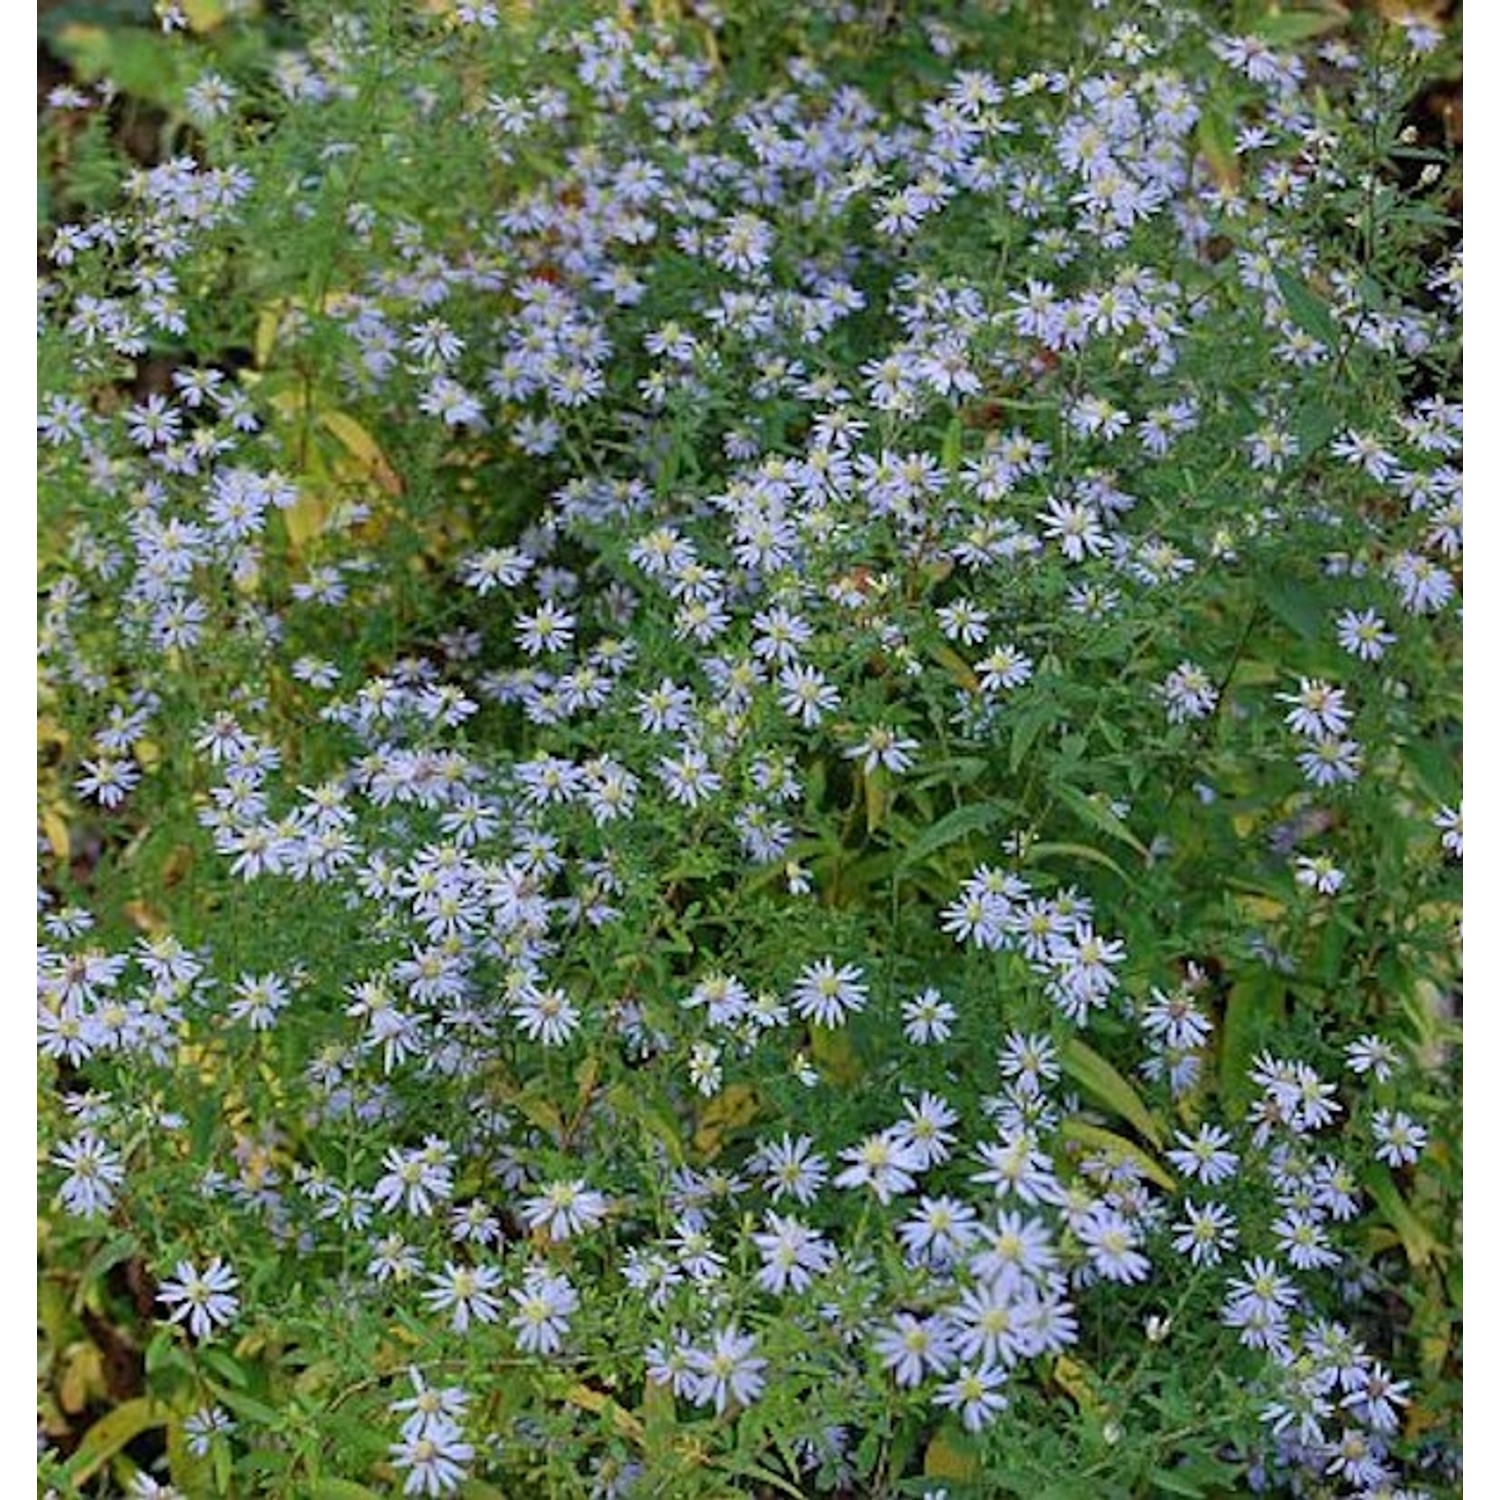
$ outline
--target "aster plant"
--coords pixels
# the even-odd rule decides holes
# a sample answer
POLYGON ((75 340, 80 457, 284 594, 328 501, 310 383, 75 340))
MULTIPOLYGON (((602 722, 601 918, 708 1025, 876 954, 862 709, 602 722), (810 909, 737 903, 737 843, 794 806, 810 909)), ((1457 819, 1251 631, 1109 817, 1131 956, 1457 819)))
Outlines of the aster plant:
POLYGON ((1458 1027, 1461 263, 1449 160, 1411 125, 1411 103, 1454 43, 1416 16, 1110 0, 1052 6, 371 4, 300 3, 262 27, 244 6, 162 8, 150 51, 170 150, 146 164, 108 154, 109 76, 56 91, 42 138, 64 160, 42 278, 39 1040, 43 1143, 43 1474, 57 1495, 1011 1496, 1447 1495, 1459 1481, 1458 1027), (127 1389, 67 1353, 105 1328, 140 1368, 127 1389))

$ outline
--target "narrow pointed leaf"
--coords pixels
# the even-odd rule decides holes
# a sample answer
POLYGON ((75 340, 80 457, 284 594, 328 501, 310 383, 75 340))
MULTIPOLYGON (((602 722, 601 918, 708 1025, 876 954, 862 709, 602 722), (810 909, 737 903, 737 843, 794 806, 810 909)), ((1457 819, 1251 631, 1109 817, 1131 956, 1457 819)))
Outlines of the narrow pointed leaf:
POLYGON ((1005 805, 993 801, 962 806, 940 818, 908 846, 902 855, 897 868, 898 874, 903 872, 951 844, 992 826, 1006 817, 1008 810, 1005 805))
POLYGON ((1161 1124, 1126 1078, 1088 1045, 1075 1037, 1067 1041, 1062 1050, 1062 1067, 1085 1093, 1124 1119, 1160 1150, 1163 1144, 1165 1132, 1161 1124))

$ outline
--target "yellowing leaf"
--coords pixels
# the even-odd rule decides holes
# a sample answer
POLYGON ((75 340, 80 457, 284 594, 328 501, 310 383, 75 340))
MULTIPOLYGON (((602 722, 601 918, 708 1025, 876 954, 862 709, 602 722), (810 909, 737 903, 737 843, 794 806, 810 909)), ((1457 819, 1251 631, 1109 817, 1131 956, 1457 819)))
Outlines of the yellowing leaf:
POLYGON ((932 655, 939 664, 945 667, 965 690, 972 693, 979 691, 979 679, 966 661, 950 646, 940 644, 933 648, 932 655))
POLYGON ((591 1055, 581 1063, 575 1073, 578 1101, 580 1108, 587 1103, 597 1085, 601 1070, 599 1057, 591 1055))
POLYGON ((42 811, 42 825, 49 844, 56 858, 61 861, 66 861, 70 853, 70 838, 68 824, 59 807, 52 805, 42 811))
POLYGON ((1284 903, 1267 897, 1245 893, 1237 893, 1236 900, 1239 905, 1259 922, 1268 923, 1278 921, 1284 914, 1286 909, 1284 903))
POLYGON ((39 746, 55 745, 64 749, 71 741, 70 734, 49 717, 44 716, 37 719, 37 738, 39 746))
POLYGON ((297 501, 282 513, 284 524, 293 546, 300 550, 309 542, 321 534, 327 517, 326 507, 317 495, 304 486, 297 501))
POLYGON ((257 369, 265 369, 273 351, 280 324, 289 305, 284 299, 277 299, 264 306, 257 316, 253 345, 254 363, 257 369))
POLYGON ((58 1401, 63 1411, 70 1414, 82 1412, 89 1404, 92 1397, 105 1391, 102 1351, 90 1342, 79 1342, 70 1346, 64 1357, 63 1368, 57 1383, 58 1401))
POLYGON ((141 900, 132 900, 123 904, 123 912, 138 929, 148 935, 155 935, 165 930, 165 922, 162 916, 141 900))
POLYGON ((759 1103, 753 1089, 744 1084, 732 1084, 711 1100, 704 1110, 694 1137, 694 1146, 705 1159, 712 1159, 722 1147, 724 1135, 729 1131, 749 1123, 757 1115, 759 1103))
POLYGON ((1235 123, 1232 106, 1224 99, 1211 94, 1201 113, 1197 130, 1199 148, 1216 182, 1221 188, 1231 191, 1238 190, 1241 175, 1235 148, 1235 123))
POLYGON ((1096 1413, 1102 1410, 1102 1404, 1095 1389, 1093 1372, 1087 1365, 1066 1355, 1059 1355, 1056 1359, 1052 1370, 1053 1379, 1060 1388, 1075 1401, 1081 1411, 1088 1413, 1096 1413))
POLYGON ((90 81, 108 70, 110 55, 110 35, 106 27, 78 22, 69 22, 58 30, 55 40, 56 44, 79 74, 90 81))
POLYGON ((217 28, 225 20, 227 12, 224 0, 179 0, 180 6, 192 31, 199 34, 205 34, 217 28))
POLYGON ((560 1112, 556 1106, 543 1096, 533 1091, 527 1091, 518 1095, 513 1102, 527 1120, 541 1128, 557 1139, 561 1139, 565 1133, 565 1126, 560 1112))
POLYGON ((641 1409, 644 1414, 647 1426, 674 1426, 676 1419, 676 1402, 670 1385, 649 1379, 644 1384, 641 1409))
POLYGON ((602 1417, 607 1416, 621 1433, 639 1442, 645 1432, 641 1421, 608 1396, 580 1382, 568 1387, 564 1394, 565 1401, 602 1417))
POLYGON ((863 1070, 847 1028, 828 1028, 814 1024, 811 1028, 811 1053, 821 1072, 833 1082, 845 1086, 856 1083, 863 1075, 863 1070))
POLYGON ((979 1478, 981 1473, 978 1462, 971 1452, 966 1451, 960 1446, 961 1440, 953 1430, 945 1428, 937 1433, 928 1445, 923 1458, 923 1473, 925 1477, 958 1481, 971 1481, 979 1478))
POLYGON ((1368 1190, 1387 1221, 1399 1236, 1411 1265, 1420 1268, 1426 1266, 1434 1257, 1445 1258, 1448 1250, 1417 1216, 1400 1192, 1389 1171, 1383 1165, 1370 1168, 1365 1180, 1368 1190))
POLYGON ((1115 1155, 1132 1163, 1149 1178, 1169 1192, 1175 1191, 1177 1185, 1173 1177, 1145 1151, 1124 1137, 1080 1119, 1074 1118, 1064 1122, 1061 1128, 1065 1138, 1094 1149, 1115 1155))
POLYGON ((879 770, 860 773, 865 802, 867 831, 873 835, 882 825, 889 805, 889 794, 884 774, 879 770))
POLYGON ((325 428, 334 435, 349 454, 357 460, 365 474, 386 494, 393 497, 401 495, 403 491, 402 483, 383 451, 368 430, 346 413, 335 411, 319 413, 319 419, 325 428))

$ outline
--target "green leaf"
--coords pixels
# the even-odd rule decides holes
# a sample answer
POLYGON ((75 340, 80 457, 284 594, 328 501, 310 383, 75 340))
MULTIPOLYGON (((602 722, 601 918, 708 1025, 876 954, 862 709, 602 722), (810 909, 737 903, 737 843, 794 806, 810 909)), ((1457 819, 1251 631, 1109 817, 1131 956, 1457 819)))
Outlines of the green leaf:
POLYGON ((1265 1042, 1282 1012, 1286 986, 1269 970, 1256 969, 1235 983, 1229 992, 1221 1034, 1218 1079, 1218 1095, 1229 1111, 1237 1116, 1243 1113, 1253 1092, 1248 1076, 1252 1058, 1265 1042))
POLYGON ((1039 735, 1056 717, 1055 704, 1043 701, 1017 713, 1009 753, 1009 769, 1013 776, 1019 771, 1039 735))
POLYGON ((674 1165, 680 1166, 685 1163, 686 1155, 682 1138, 672 1117, 643 1096, 640 1090, 622 1085, 612 1086, 607 1095, 611 1109, 624 1120, 634 1119, 649 1137, 666 1151, 674 1165))
POLYGON ((971 784, 985 774, 990 763, 982 757, 950 757, 933 761, 923 761, 915 774, 909 777, 906 784, 909 789, 924 789, 939 786, 948 789, 971 784))
POLYGON ((963 806, 942 817, 911 843, 903 853, 897 866, 897 874, 902 873, 947 846, 999 822, 1008 815, 1009 807, 996 801, 963 806))
POLYGON ((1257 20, 1252 27, 1255 33, 1276 47, 1286 47, 1330 33, 1343 27, 1349 21, 1349 13, 1342 5, 1330 4, 1320 8, 1284 11, 1274 10, 1257 20))
POLYGON ((1259 587, 1260 597, 1275 615, 1299 635, 1308 640, 1316 640, 1325 627, 1326 611, 1313 588, 1298 580, 1268 574, 1262 578, 1259 587))
POLYGON ((1409 1262, 1415 1267, 1425 1267, 1434 1257, 1445 1258, 1448 1250, 1416 1215, 1400 1192, 1388 1169, 1381 1165, 1374 1165, 1365 1174, 1365 1185, 1387 1221, 1400 1237, 1409 1262))
POLYGON ((876 854, 863 857, 842 866, 838 875, 838 885, 841 896, 846 900, 856 893, 869 888, 886 879, 897 868, 898 856, 895 850, 886 850, 876 854))
POLYGON ((65 1467, 65 1472, 72 1483, 81 1484, 103 1468, 108 1461, 144 1432, 165 1425, 170 1415, 168 1408, 150 1397, 136 1397, 124 1402, 107 1413, 90 1427, 65 1467))
POLYGON ((311 1485, 307 1493, 314 1500, 380 1500, 378 1493, 365 1486, 350 1480, 335 1478, 322 1478, 311 1485))
POLYGON ((963 427, 961 419, 955 414, 945 433, 942 450, 942 458, 945 471, 951 478, 956 478, 959 471, 962 455, 963 427))
POLYGON ((1130 847, 1144 859, 1150 856, 1147 848, 1099 794, 1088 795, 1067 782, 1057 782, 1052 789, 1057 799, 1078 817, 1096 830, 1105 833, 1130 847))
POLYGON ((1169 1470, 1158 1467, 1152 1469, 1150 1476, 1152 1483, 1157 1490, 1174 1495, 1189 1497, 1189 1500, 1204 1500, 1205 1491, 1198 1485, 1169 1470))
POLYGON ((156 32, 138 27, 108 27, 73 21, 58 28, 51 41, 55 49, 70 64, 81 81, 92 83, 106 77, 125 93, 170 110, 176 107, 180 98, 183 51, 156 32))
POLYGON ((128 1259, 138 1246, 134 1235, 126 1233, 115 1235, 105 1241, 89 1260, 80 1276, 74 1302, 75 1311, 81 1309, 95 1281, 116 1265, 128 1259))
POLYGON ((1339 423, 1335 412, 1321 401, 1311 400, 1299 408, 1293 420, 1293 434, 1297 439, 1301 457, 1305 459, 1322 449, 1339 423))
POLYGON ((1345 925, 1336 921, 1330 921, 1325 927, 1318 945, 1317 973, 1324 986, 1332 987, 1345 971, 1344 957, 1351 934, 1345 925))
POLYGON ((177 1368, 190 1370, 190 1366, 176 1343, 177 1330, 175 1325, 160 1325, 148 1343, 144 1353, 144 1367, 147 1374, 151 1375, 162 1369, 177 1368))
POLYGON ((1107 1061, 1076 1036, 1065 1041, 1061 1055, 1063 1069, 1085 1092, 1131 1124, 1158 1149, 1162 1147, 1165 1136, 1164 1128, 1154 1113, 1147 1107, 1131 1084, 1107 1061))
POLYGON ((1236 187, 1240 179, 1240 171, 1235 146, 1235 113, 1233 105, 1221 95, 1211 93, 1204 104, 1197 128, 1198 145, 1216 180, 1223 187, 1236 187))
POLYGON ((198 1350, 200 1360, 221 1378, 236 1388, 242 1387, 248 1382, 248 1376, 245 1370, 233 1357, 223 1350, 209 1347, 198 1350))
POLYGON ((281 1421, 281 1416, 275 1409, 260 1401, 237 1391, 226 1390, 221 1388, 217 1392, 219 1398, 231 1411, 252 1421, 273 1428, 277 1427, 281 1421))
POLYGON ((781 1494, 789 1495, 795 1500, 803 1500, 805 1491, 795 1486, 783 1476, 752 1460, 732 1457, 724 1462, 733 1465, 733 1472, 737 1475, 756 1480, 781 1494))
POLYGON ((1306 283, 1285 268, 1277 267, 1273 273, 1292 320, 1305 332, 1331 348, 1337 347, 1340 338, 1338 328, 1326 303, 1316 296, 1306 283))
POLYGON ((1092 846, 1069 842, 1043 841, 1030 844, 1026 849, 1027 862, 1039 861, 1053 855, 1060 855, 1076 859, 1083 859, 1106 868, 1126 882, 1129 878, 1121 865, 1103 852, 1092 846))
POLYGON ((167 1424, 166 1443, 169 1469, 173 1486, 187 1495, 205 1495, 210 1492, 212 1463, 208 1456, 199 1457, 189 1449, 181 1417, 175 1417, 167 1424))

